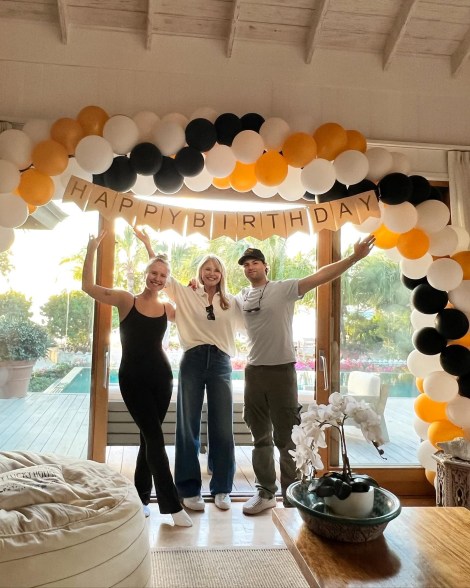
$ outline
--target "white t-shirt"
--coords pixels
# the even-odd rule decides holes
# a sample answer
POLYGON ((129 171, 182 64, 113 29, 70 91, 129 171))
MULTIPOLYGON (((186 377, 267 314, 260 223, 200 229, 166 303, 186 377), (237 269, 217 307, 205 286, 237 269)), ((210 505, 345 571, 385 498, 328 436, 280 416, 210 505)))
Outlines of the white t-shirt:
POLYGON ((293 318, 295 302, 303 297, 298 295, 298 278, 278 281, 270 281, 263 286, 255 288, 249 287, 243 289, 237 294, 236 298, 240 307, 250 343, 250 351, 248 357, 248 363, 252 365, 279 365, 297 361, 293 341, 293 318), (258 307, 261 309, 250 311, 258 307))
POLYGON ((228 295, 230 308, 224 311, 220 306, 220 297, 217 292, 214 296, 212 302, 215 320, 208 320, 206 309, 209 304, 208 296, 202 287, 195 290, 182 284, 170 277, 165 290, 169 296, 176 304, 175 320, 181 345, 185 351, 200 345, 208 344, 217 346, 220 350, 233 357, 236 353, 234 339, 237 331, 243 330, 243 324, 241 316, 241 311, 237 304, 234 296, 228 295))

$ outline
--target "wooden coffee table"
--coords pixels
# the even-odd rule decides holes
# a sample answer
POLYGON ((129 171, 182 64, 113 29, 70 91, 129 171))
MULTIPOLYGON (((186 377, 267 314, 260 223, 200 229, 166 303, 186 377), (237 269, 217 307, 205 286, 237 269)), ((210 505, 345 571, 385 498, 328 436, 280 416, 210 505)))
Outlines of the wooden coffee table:
POLYGON ((295 508, 284 509, 276 508, 272 511, 273 520, 309 585, 315 588, 364 587, 426 588, 433 587, 460 588, 470 586, 470 559, 468 554, 470 543, 470 511, 462 507, 403 507, 399 516, 388 524, 382 537, 366 543, 345 543, 326 539, 315 534, 308 529, 295 508))

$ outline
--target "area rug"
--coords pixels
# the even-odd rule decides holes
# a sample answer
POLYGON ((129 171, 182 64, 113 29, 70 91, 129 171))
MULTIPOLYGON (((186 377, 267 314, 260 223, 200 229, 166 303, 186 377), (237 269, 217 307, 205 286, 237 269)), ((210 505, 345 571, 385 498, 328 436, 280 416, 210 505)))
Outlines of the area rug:
POLYGON ((152 551, 153 588, 308 588, 307 582, 303 577, 293 557, 286 548, 259 548, 241 547, 239 548, 223 548, 157 549, 152 551))

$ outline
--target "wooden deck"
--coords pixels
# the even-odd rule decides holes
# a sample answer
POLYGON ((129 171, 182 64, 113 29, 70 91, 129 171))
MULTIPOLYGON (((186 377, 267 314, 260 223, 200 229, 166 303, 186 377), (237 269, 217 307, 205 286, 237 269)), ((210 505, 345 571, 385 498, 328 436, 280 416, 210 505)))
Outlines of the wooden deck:
MULTIPOLYGON (((21 399, 0 399, 0 451, 20 450, 67 455, 84 459, 87 455, 89 400, 88 394, 50 394, 32 393, 21 399)), ((371 444, 364 440, 360 431, 353 426, 347 427, 348 449, 352 463, 356 465, 413 465, 418 463, 416 455, 419 441, 412 425, 413 419, 413 398, 389 398, 385 412, 390 440, 384 447, 386 462, 382 461, 371 444)), ((244 494, 253 492, 254 475, 251 465, 251 447, 237 446, 236 451, 237 468, 234 483, 234 493, 244 494)), ((137 447, 116 447, 107 447, 107 464, 132 479, 137 452, 137 447)), ((208 492, 209 476, 207 472, 207 456, 202 453, 200 457, 203 476, 203 491, 208 492)), ((170 445, 167 449, 171 463, 174 463, 174 447, 170 445)))

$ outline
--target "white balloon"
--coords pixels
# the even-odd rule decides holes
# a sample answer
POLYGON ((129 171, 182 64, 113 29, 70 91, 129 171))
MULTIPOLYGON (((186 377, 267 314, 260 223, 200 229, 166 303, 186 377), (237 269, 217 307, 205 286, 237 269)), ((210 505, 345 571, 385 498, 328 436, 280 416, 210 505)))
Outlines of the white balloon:
POLYGON ((0 194, 0 226, 7 228, 17 228, 24 224, 29 214, 29 210, 25 201, 20 197, 14 194, 8 193, 10 194, 0 194))
POLYGON ((453 230, 455 231, 458 237, 458 243, 456 249, 451 253, 453 254, 461 251, 465 251, 469 249, 470 241, 470 235, 466 229, 462 227, 451 225, 453 230))
POLYGON ((415 206, 409 202, 405 202, 395 205, 388 205, 384 207, 382 218, 383 224, 391 231, 397 233, 404 233, 414 228, 417 222, 418 216, 417 210, 415 206))
POLYGON ((318 157, 306 165, 301 172, 301 181, 305 189, 312 194, 323 194, 332 188, 335 182, 336 178, 335 170, 332 162, 318 157))
POLYGON ((10 228, 5 228, 0 226, 0 252, 8 250, 14 242, 15 236, 14 230, 10 228))
POLYGON ((278 187, 276 186, 267 186, 258 182, 252 189, 252 192, 256 195, 261 198, 270 198, 274 196, 277 192, 278 187))
POLYGON ((52 124, 52 121, 43 119, 32 119, 25 123, 22 129, 32 140, 33 146, 40 142, 44 141, 50 138, 50 132, 52 124))
POLYGON ((427 435, 430 424, 416 416, 415 415, 413 422, 413 426, 415 430, 415 431, 421 440, 425 440, 427 439, 427 435))
POLYGON ((147 176, 137 174, 137 178, 135 183, 131 190, 134 194, 142 196, 150 196, 154 194, 157 190, 154 180, 153 175, 147 176))
POLYGON ((454 227, 448 225, 438 232, 428 234, 430 243, 428 251, 431 255, 440 257, 441 256, 452 255, 457 249, 459 237, 454 227))
POLYGON ((446 204, 437 200, 428 200, 417 205, 418 216, 418 220, 416 224, 416 227, 421 229, 428 233, 436 232, 441 230, 448 224, 450 217, 450 211, 446 204))
POLYGON ((447 258, 441 258, 434 261, 427 270, 427 280, 431 286, 439 290, 447 291, 456 289, 461 284, 463 277, 463 269, 455 260, 447 258))
POLYGON ((65 171, 59 176, 57 176, 61 185, 62 185, 65 189, 72 175, 90 182, 92 182, 93 178, 91 173, 84 170, 78 163, 75 157, 69 158, 67 167, 65 171))
POLYGON ((385 149, 380 147, 375 147, 367 150, 365 154, 369 163, 369 170, 366 178, 375 182, 379 180, 390 172, 393 164, 393 159, 391 153, 385 149))
POLYGON ((400 152, 391 152, 392 160, 392 167, 388 173, 402 173, 409 176, 411 169, 411 163, 406 155, 400 152))
POLYGON ((163 116, 161 120, 164 121, 174 122, 178 124, 184 130, 189 122, 189 119, 184 115, 180 113, 174 112, 167 114, 163 116))
POLYGON ((415 330, 419 330, 425 327, 435 327, 435 319, 438 313, 430 314, 426 314, 422 313, 415 308, 413 308, 410 317, 410 321, 414 329, 415 330))
POLYGON ((396 262, 400 262, 403 258, 400 253, 396 247, 392 247, 392 248, 384 250, 383 251, 384 255, 391 260, 396 262))
POLYGON ((76 148, 75 154, 75 158, 79 166, 88 173, 95 174, 99 174, 105 172, 111 165, 113 161, 113 150, 109 142, 102 137, 95 135, 89 135, 80 140, 76 148))
POLYGON ((106 122, 103 128, 103 138, 107 140, 116 154, 120 155, 124 155, 130 152, 139 140, 140 131, 137 125, 132 118, 122 115, 116 115, 109 118, 106 122))
POLYGON ((440 363, 440 354, 432 355, 426 355, 415 349, 409 353, 407 360, 407 365, 410 372, 416 377, 425 377, 433 371, 442 371, 442 367, 440 363))
POLYGON ((4 160, 0 160, 0 193, 5 193, 12 192, 18 187, 20 180, 20 173, 18 169, 12 162, 4 160))
POLYGON ((301 168, 295 168, 291 166, 288 166, 288 174, 282 183, 277 187, 277 191, 282 198, 288 201, 297 201, 305 194, 305 190, 301 181, 301 168))
POLYGON ((195 192, 201 192, 207 189, 212 184, 213 176, 204 168, 198 175, 189 177, 185 177, 184 182, 187 187, 191 190, 195 192))
POLYGON ((225 178, 231 174, 235 168, 236 164, 236 158, 231 148, 226 145, 215 144, 213 148, 206 154, 205 162, 205 166, 209 174, 217 178, 225 178))
POLYGON ((437 467, 437 463, 432 456, 438 451, 429 440, 423 440, 418 449, 417 454, 418 460, 422 467, 428 470, 436 471, 437 467))
POLYGON ((356 184, 365 178, 369 170, 369 161, 365 155, 361 152, 356 150, 346 150, 337 156, 333 164, 335 169, 337 180, 341 183, 349 186, 356 184))
POLYGON ((453 376, 444 371, 435 371, 437 372, 432 372, 425 377, 423 381, 423 388, 425 393, 433 400, 437 402, 448 402, 454 398, 458 393, 459 387, 457 379, 453 376))
POLYGON ((449 420, 451 422, 455 425, 464 429, 470 428, 470 399, 460 395, 456 395, 446 406, 446 413, 449 420))
POLYGON ((455 289, 448 292, 449 301, 450 301, 454 307, 466 313, 470 313, 470 280, 463 280, 459 286, 455 289))
POLYGON ((263 138, 259 134, 252 130, 244 130, 237 134, 234 139, 231 146, 235 158, 242 163, 249 164, 256 162, 259 157, 263 154, 264 148, 264 143, 263 138))
POLYGON ((286 121, 277 117, 272 117, 265 120, 261 127, 259 133, 264 141, 266 150, 272 149, 280 151, 286 139, 291 133, 290 127, 286 121))
POLYGON ((164 156, 170 156, 176 154, 186 143, 185 132, 178 123, 171 121, 158 121, 154 127, 152 133, 152 141, 159 149, 164 156))
POLYGON ((416 259, 412 259, 404 258, 400 263, 400 270, 403 274, 409 278, 414 279, 419 279, 426 276, 428 268, 432 264, 433 260, 432 256, 428 253, 420 258, 416 259))
POLYGON ((193 112, 190 116, 190 121, 198 118, 202 118, 208 120, 213 123, 214 123, 218 116, 218 114, 216 110, 210 107, 200 107, 193 112))
POLYGON ((359 225, 355 224, 351 224, 358 232, 369 234, 378 228, 382 223, 381 217, 369 217, 359 225))
POLYGON ((132 117, 137 126, 139 131, 139 142, 150 142, 152 130, 156 123, 160 120, 159 116, 155 113, 150 111, 139 111, 132 117))
POLYGON ((32 155, 33 143, 30 137, 23 131, 15 129, 8 129, 0 133, 0 159, 8 161, 14 164, 19 170, 23 170, 29 167, 32 162, 32 155))

